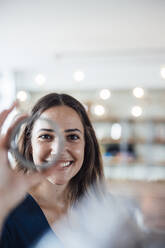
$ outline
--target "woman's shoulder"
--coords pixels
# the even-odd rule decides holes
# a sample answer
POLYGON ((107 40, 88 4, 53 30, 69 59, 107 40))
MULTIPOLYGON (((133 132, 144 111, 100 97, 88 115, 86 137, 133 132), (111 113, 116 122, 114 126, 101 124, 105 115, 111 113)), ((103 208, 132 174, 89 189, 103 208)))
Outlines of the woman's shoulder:
POLYGON ((6 220, 7 224, 8 223, 17 219, 17 220, 20 219, 20 220, 25 218, 29 218, 29 214, 31 217, 31 213, 32 214, 34 210, 36 210, 35 204, 34 201, 30 195, 28 195, 30 194, 26 195, 24 199, 23 198, 23 202, 22 200, 19 205, 14 208, 8 216, 6 220))
POLYGON ((46 222, 43 214, 41 210, 33 198, 29 195, 27 195, 24 199, 9 215, 4 223, 1 236, 0 247, 28 247, 28 245, 32 243, 39 238, 44 232, 48 230, 49 227, 47 222, 46 222), (9 245, 13 243, 14 245, 12 246, 9 245))
POLYGON ((20 228, 25 228, 28 230, 32 231, 33 229, 37 229, 37 226, 44 229, 49 227, 44 215, 41 209, 37 203, 34 199, 30 194, 27 194, 23 200, 8 216, 5 222, 4 226, 12 226, 12 228, 17 228, 22 227, 20 228))

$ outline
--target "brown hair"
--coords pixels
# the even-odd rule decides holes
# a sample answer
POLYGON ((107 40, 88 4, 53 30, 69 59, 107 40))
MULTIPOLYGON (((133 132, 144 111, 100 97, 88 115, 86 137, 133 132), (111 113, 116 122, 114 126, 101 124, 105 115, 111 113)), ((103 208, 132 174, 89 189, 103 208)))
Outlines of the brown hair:
MULTIPOLYGON (((30 122, 26 124, 25 130, 21 138, 21 142, 20 151, 25 158, 31 161, 33 161, 31 150, 31 134, 34 123, 44 111, 52 107, 57 106, 61 106, 61 105, 70 107, 76 111, 80 118, 82 122, 84 129, 85 147, 83 164, 80 170, 70 181, 68 185, 68 195, 71 202, 74 202, 80 198, 84 193, 88 191, 89 187, 94 184, 96 185, 97 183, 102 182, 103 176, 103 171, 102 160, 100 151, 97 139, 94 130, 84 107, 81 103, 70 95, 64 94, 50 93, 39 99, 32 109, 31 114, 32 118, 30 122)), ((23 169, 18 163, 19 168, 23 169)))

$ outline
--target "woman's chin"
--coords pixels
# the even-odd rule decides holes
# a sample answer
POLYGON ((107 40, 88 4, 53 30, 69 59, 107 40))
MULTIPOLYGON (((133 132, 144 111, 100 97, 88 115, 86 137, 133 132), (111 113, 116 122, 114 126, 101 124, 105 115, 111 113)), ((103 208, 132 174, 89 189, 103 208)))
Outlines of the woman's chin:
POLYGON ((58 185, 65 185, 67 182, 65 180, 54 178, 50 176, 51 177, 47 177, 47 179, 51 184, 58 185))

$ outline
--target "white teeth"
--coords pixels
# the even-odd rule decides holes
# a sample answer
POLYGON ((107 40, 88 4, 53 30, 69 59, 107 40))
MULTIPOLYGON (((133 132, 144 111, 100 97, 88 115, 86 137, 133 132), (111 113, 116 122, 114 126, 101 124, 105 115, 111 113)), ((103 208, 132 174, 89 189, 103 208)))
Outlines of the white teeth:
POLYGON ((70 165, 72 163, 70 162, 64 162, 66 163, 62 163, 62 167, 66 167, 70 165))
MULTIPOLYGON (((71 165, 72 161, 67 161, 69 162, 62 162, 60 163, 61 167, 66 167, 71 165)), ((46 160, 46 162, 51 163, 53 161, 51 160, 46 160)))

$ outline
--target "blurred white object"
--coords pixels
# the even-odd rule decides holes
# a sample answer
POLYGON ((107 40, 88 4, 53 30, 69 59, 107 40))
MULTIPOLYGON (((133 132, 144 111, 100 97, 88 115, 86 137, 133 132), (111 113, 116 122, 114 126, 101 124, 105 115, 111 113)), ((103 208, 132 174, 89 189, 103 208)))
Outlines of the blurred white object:
POLYGON ((25 102, 28 98, 28 93, 25 91, 21 91, 17 92, 17 99, 22 102, 25 102))
POLYGON ((83 81, 85 77, 85 76, 84 72, 79 70, 80 71, 75 71, 73 75, 74 80, 78 82, 83 81))
POLYGON ((143 97, 144 93, 144 89, 140 87, 137 87, 133 89, 133 95, 138 98, 139 98, 143 97))
MULTIPOLYGON (((148 198, 150 191, 143 195, 142 187, 138 190, 138 184, 134 183, 129 189, 126 185, 119 185, 116 189, 112 187, 112 194, 108 193, 109 192, 102 193, 96 189, 92 191, 81 200, 61 221, 55 224, 55 231, 59 240, 55 239, 55 234, 52 232, 47 233, 40 241, 36 247, 37 248, 51 248, 55 247, 62 248, 128 248, 165 248, 165 229, 163 233, 150 232, 150 230, 145 224, 145 217, 146 217, 152 220, 152 215, 150 212, 150 206, 146 204, 146 199, 148 203, 148 198), (141 222, 139 226, 139 218, 141 218, 141 222)), ((165 212, 164 207, 161 211, 165 212)))
POLYGON ((55 228, 57 236, 62 241, 61 246, 55 238, 53 233, 51 231, 43 237, 35 248, 44 248, 48 247, 51 248, 55 247, 74 248, 102 248, 111 247, 116 248, 122 247, 126 248, 130 247, 132 248, 138 234, 137 229, 136 222, 130 220, 134 218, 133 215, 133 209, 132 203, 121 198, 117 198, 112 196, 108 193, 103 194, 94 190, 94 191, 87 195, 79 202, 75 208, 71 209, 68 215, 64 217, 61 221, 55 224, 55 228), (123 234, 123 230, 127 230, 123 234))
POLYGON ((160 74, 163 79, 165 79, 165 66, 162 66, 160 70, 160 74))
POLYGON ((35 81, 38 86, 40 86, 44 85, 46 81, 46 77, 42 74, 38 74, 37 76, 36 74, 35 81))
POLYGON ((99 94, 101 99, 106 100, 110 98, 111 97, 111 93, 110 90, 106 89, 102 89, 100 92, 100 94, 99 94))
POLYGON ((117 140, 121 138, 122 130, 122 128, 120 124, 118 123, 114 123, 113 125, 112 123, 111 131, 111 135, 112 139, 117 140))
POLYGON ((4 110, 3 109, 7 108, 12 104, 15 99, 16 90, 15 85, 14 79, 12 73, 3 73, 1 78, 0 79, 0 111, 4 110))
MULTIPOLYGON (((12 73, 3 73, 1 78, 0 79, 0 111, 1 111, 9 107, 14 102, 15 98, 16 91, 15 84, 12 73)), ((11 122, 17 113, 15 109, 11 114, 10 113, 4 124, 1 131, 3 133, 5 133, 8 127, 10 126, 11 122)))
POLYGON ((131 112, 134 117, 138 117, 142 115, 142 111, 143 112, 141 107, 139 106, 136 106, 132 107, 132 108, 131 112))

